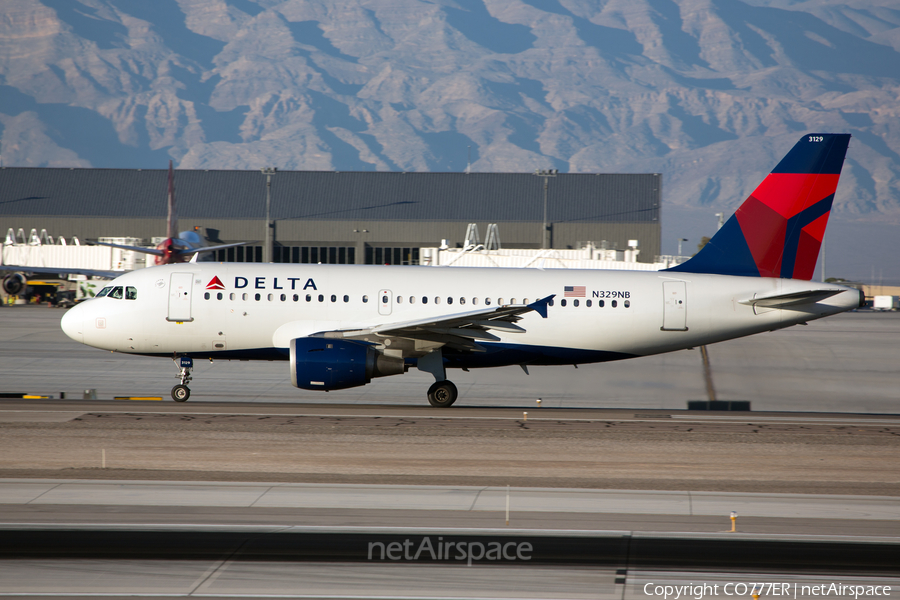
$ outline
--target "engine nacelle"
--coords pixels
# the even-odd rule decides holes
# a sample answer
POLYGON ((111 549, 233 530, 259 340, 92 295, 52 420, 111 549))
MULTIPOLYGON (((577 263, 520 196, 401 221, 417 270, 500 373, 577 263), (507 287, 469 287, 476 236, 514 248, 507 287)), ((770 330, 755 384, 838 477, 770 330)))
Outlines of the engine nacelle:
POLYGON ((4 278, 2 284, 3 290, 9 295, 18 295, 24 291, 27 287, 27 280, 24 274, 20 273, 14 273, 4 278))
POLYGON ((290 359, 292 383, 295 387, 311 390, 335 390, 361 386, 370 382, 372 378, 405 373, 405 366, 402 358, 386 356, 369 345, 362 343, 340 339, 311 337, 291 339, 290 346, 290 359))

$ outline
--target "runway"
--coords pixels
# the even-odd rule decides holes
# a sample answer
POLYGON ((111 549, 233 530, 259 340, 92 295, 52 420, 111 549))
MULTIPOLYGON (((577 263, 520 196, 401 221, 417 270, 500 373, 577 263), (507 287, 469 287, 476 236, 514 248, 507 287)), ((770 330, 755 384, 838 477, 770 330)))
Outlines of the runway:
MULTIPOLYGON (((793 328, 709 346, 713 379, 719 399, 750 401, 754 411, 815 411, 883 414, 900 412, 900 364, 897 360, 897 341, 900 337, 900 313, 846 313, 793 328)), ((573 367, 532 367, 528 376, 517 367, 449 372, 461 392, 457 406, 535 407, 539 397, 544 407, 588 408, 685 409, 688 401, 708 399, 698 349, 619 362, 573 367)), ((108 353, 78 344, 65 336, 59 328, 62 309, 26 306, 0 307, 0 363, 3 367, 1 392, 25 392, 81 399, 85 389, 95 389, 99 399, 120 396, 155 396, 167 399, 178 371, 169 360, 108 353)), ((430 376, 414 370, 404 375, 379 379, 364 387, 325 394, 299 390, 291 386, 287 362, 197 361, 190 403, 209 401, 425 405, 425 391, 431 382, 430 376)))
POLYGON ((53 400, 0 400, 0 597, 190 597, 403 598, 649 598, 644 586, 765 581, 798 586, 796 598, 820 596, 802 589, 814 584, 900 585, 894 566, 900 539, 900 422, 897 350, 900 315, 847 314, 801 327, 709 347, 714 379, 720 399, 751 401, 753 412, 686 412, 686 401, 706 399, 699 354, 691 352, 578 368, 499 369, 452 374, 463 395, 454 408, 436 411, 423 402, 429 377, 414 372, 341 393, 313 394, 290 387, 286 363, 198 362, 191 401, 179 405, 167 399, 176 371, 169 361, 105 353, 70 342, 57 328, 61 310, 19 306, 0 310, 0 360, 3 390, 55 396, 53 400), (468 542, 551 540, 536 563, 476 561, 473 566, 404 560, 382 564, 359 559, 360 547, 409 535, 468 542), (166 401, 113 401, 113 396, 162 396, 166 401), (597 554, 582 542, 618 549, 597 554), (84 389, 96 389, 98 400, 83 400, 84 389), (730 511, 736 511, 736 533, 731 533, 730 511))
POLYGON ((61 480, 4 480, 0 486, 0 578, 3 596, 156 597, 503 598, 644 598, 646 584, 765 582, 816 584, 900 585, 895 566, 900 563, 899 508, 893 498, 824 496, 479 488, 428 486, 349 485, 61 480), (739 510, 737 533, 728 530, 729 510, 739 510), (592 516, 601 515, 616 527, 597 528, 592 516), (507 492, 510 498, 509 525, 504 519, 507 492))

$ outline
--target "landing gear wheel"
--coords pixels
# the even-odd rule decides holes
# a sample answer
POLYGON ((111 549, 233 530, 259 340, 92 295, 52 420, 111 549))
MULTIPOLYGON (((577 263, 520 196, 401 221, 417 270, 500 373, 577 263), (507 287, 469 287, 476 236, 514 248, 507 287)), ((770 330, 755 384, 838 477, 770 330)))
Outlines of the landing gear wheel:
POLYGON ((438 408, 449 407, 455 402, 458 396, 458 391, 456 386, 449 380, 435 382, 429 389, 427 395, 429 403, 433 406, 438 408))
POLYGON ((172 398, 177 402, 183 402, 187 401, 190 396, 190 389, 185 385, 180 385, 180 384, 173 387, 171 393, 172 398))

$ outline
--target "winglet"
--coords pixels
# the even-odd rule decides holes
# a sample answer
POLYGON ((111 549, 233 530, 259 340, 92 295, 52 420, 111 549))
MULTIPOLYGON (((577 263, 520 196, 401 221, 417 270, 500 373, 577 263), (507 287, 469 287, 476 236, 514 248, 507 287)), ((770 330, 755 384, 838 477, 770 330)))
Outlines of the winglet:
POLYGON ((540 314, 542 318, 548 318, 548 310, 547 308, 550 301, 555 297, 556 293, 546 297, 529 304, 526 306, 539 314, 540 314))

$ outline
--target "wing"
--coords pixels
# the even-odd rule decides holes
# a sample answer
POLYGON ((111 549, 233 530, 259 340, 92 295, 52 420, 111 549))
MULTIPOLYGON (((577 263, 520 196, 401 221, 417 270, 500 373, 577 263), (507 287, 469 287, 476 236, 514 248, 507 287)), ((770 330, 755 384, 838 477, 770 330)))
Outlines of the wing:
MULTIPOLYGON (((210 246, 183 248, 177 249, 177 254, 188 255, 219 250, 233 247, 242 246, 254 243, 255 242, 240 242, 235 243, 210 246)), ((160 256, 164 255, 164 252, 155 248, 142 247, 104 242, 93 242, 92 244, 124 249, 142 253, 160 256)))
POLYGON ((91 245, 99 245, 122 249, 159 256, 163 256, 164 252, 155 248, 150 248, 104 242, 92 242, 91 245))
POLYGON ((0 265, 0 272, 14 272, 23 273, 29 275, 33 274, 42 275, 62 275, 77 274, 110 279, 114 279, 124 274, 124 271, 115 271, 69 268, 39 267, 8 265, 0 265))
POLYGON ((234 243, 211 246, 206 246, 187 249, 179 252, 186 255, 205 252, 215 251, 223 249, 251 244, 256 242, 237 242, 239 243, 234 243))
POLYGON ((524 328, 516 324, 525 313, 536 312, 547 319, 547 305, 556 295, 551 295, 530 304, 507 305, 464 312, 432 318, 383 324, 369 328, 349 329, 319 332, 313 336, 376 342, 388 338, 400 341, 391 345, 392 349, 402 349, 405 357, 446 345, 460 350, 484 351, 477 341, 496 341, 501 338, 490 332, 513 333, 525 332, 524 328))

